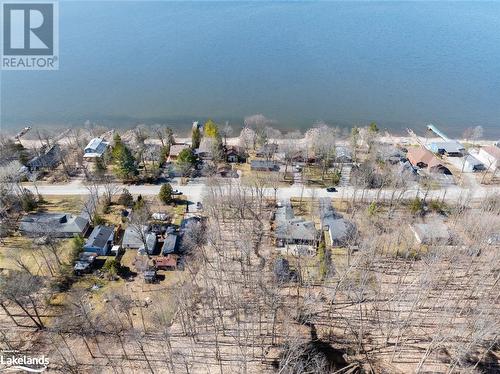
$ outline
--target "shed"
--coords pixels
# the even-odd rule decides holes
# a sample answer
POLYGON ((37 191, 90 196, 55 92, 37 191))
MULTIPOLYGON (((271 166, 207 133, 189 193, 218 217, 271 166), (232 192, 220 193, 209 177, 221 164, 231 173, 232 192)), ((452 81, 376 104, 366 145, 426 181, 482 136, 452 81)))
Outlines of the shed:
POLYGON ((410 227, 413 232, 418 243, 423 244, 448 244, 450 240, 450 234, 447 226, 443 222, 435 220, 435 221, 410 225, 410 227))
POLYGON ((155 259, 154 260, 155 267, 158 269, 165 270, 175 270, 177 266, 178 256, 174 254, 169 254, 166 256, 160 256, 155 259))

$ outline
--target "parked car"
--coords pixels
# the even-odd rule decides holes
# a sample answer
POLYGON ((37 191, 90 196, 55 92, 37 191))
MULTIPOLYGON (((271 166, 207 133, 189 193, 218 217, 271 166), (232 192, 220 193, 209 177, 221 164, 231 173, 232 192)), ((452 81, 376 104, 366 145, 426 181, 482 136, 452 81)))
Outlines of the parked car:
POLYGON ((331 186, 332 187, 328 187, 327 190, 326 188, 327 192, 337 192, 337 189, 335 187, 331 186))
POLYGON ((173 190, 172 193, 172 195, 182 195, 183 193, 181 191, 177 190, 173 190))
POLYGON ((201 210, 203 207, 201 202, 197 202, 196 204, 196 208, 199 210, 201 210))

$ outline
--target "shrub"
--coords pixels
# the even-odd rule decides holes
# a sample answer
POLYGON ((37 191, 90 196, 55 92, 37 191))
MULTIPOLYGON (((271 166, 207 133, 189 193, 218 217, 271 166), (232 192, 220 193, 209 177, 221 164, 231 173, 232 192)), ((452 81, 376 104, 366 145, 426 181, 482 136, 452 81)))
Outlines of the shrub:
POLYGON ((115 258, 108 258, 105 262, 103 267, 105 271, 109 273, 111 275, 117 275, 120 271, 121 265, 119 261, 115 258))
POLYGON ((101 225, 105 224, 106 221, 105 220, 103 217, 96 213, 95 212, 92 222, 94 226, 101 225))
POLYGON ((122 191, 122 192, 118 199, 118 203, 123 206, 127 207, 131 207, 133 204, 133 197, 129 191, 125 188, 122 191))
POLYGON ((420 214, 423 212, 424 208, 424 204, 422 200, 417 197, 411 201, 410 206, 410 210, 412 214, 420 214))
POLYGON ((23 193, 21 197, 21 203, 22 209, 26 212, 32 211, 38 207, 38 202, 34 195, 30 190, 24 189, 23 193))

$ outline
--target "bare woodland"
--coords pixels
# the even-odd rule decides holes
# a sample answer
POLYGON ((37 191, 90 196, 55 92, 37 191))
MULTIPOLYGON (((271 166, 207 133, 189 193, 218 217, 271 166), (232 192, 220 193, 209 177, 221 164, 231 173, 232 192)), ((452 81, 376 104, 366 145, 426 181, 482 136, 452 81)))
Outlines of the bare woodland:
MULTIPOLYGON (((408 213, 398 208, 391 214, 366 215, 367 203, 347 200, 347 213, 359 224, 360 236, 344 252, 333 257, 325 277, 319 276, 316 262, 297 257, 289 260, 298 277, 286 282, 278 280, 273 269, 276 257, 269 218, 275 203, 264 196, 263 184, 257 180, 247 188, 214 180, 208 186, 204 205, 207 221, 192 225, 184 244, 190 253, 182 281, 153 295, 137 288, 133 297, 117 289, 99 300, 83 288, 72 288, 56 303, 53 298, 61 292, 54 272, 33 272, 19 264, 19 270, 2 276, 0 307, 0 344, 3 349, 14 349, 45 354, 51 358, 51 372, 130 373, 263 373, 387 373, 430 372, 491 373, 500 371, 498 354, 500 261, 498 247, 487 243, 484 238, 499 228, 499 196, 480 206, 466 199, 453 208, 448 221, 454 233, 454 246, 431 245, 417 250, 407 228, 408 213)), ((63 265, 55 252, 45 251, 46 260, 53 269, 63 265)))

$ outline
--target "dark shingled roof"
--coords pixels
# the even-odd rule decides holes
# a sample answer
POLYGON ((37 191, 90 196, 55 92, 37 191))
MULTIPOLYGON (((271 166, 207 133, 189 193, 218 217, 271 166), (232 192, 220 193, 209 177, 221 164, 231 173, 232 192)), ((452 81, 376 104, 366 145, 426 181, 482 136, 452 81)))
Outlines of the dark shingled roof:
POLYGON ((100 225, 96 226, 87 240, 85 246, 88 247, 104 248, 107 243, 109 238, 114 232, 114 226, 106 226, 100 225))

